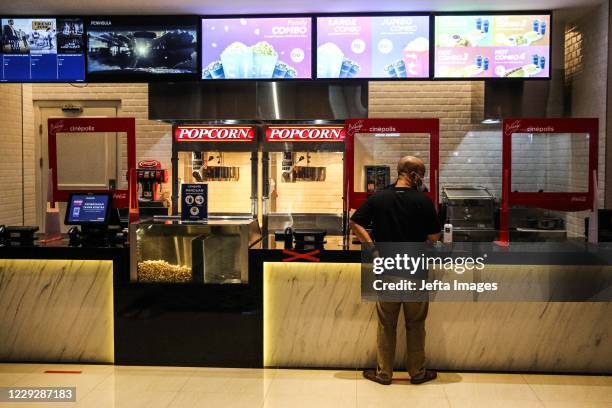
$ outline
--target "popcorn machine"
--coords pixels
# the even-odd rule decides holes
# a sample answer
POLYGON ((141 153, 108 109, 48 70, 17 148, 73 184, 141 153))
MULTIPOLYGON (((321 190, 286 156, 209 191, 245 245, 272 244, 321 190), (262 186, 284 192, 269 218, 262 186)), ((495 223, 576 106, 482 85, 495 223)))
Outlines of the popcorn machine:
POLYGON ((208 211, 210 216, 257 218, 258 193, 257 172, 258 159, 257 128, 251 125, 243 125, 175 124, 173 131, 172 165, 173 169, 172 202, 172 215, 180 214, 179 196, 181 183, 208 183, 208 211))
POLYGON ((268 234, 293 234, 296 240, 296 248, 301 245, 300 240, 310 236, 321 245, 325 235, 329 243, 332 236, 343 237, 343 186, 344 174, 343 169, 345 132, 343 123, 329 122, 322 124, 317 120, 317 124, 290 124, 268 125, 265 129, 265 140, 262 145, 263 212, 262 223, 264 237, 268 239, 268 234))

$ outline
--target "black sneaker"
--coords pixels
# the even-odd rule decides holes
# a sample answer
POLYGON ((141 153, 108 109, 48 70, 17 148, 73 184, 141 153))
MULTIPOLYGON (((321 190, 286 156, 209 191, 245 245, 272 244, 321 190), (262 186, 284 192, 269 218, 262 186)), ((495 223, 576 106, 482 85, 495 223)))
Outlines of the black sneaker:
POLYGON ((375 370, 364 370, 363 373, 364 378, 383 385, 389 385, 393 382, 392 381, 389 377, 389 379, 382 378, 378 376, 377 375, 375 370))
POLYGON ((416 385, 431 381, 437 378, 437 372, 433 370, 426 370, 424 375, 422 376, 424 377, 412 378, 410 379, 411 384, 415 384, 416 385))

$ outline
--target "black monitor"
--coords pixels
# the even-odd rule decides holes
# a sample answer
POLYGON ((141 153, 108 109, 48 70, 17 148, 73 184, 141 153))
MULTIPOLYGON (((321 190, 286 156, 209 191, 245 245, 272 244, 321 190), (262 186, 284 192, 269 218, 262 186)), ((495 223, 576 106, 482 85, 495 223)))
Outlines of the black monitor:
POLYGON ((69 195, 68 206, 66 211, 65 220, 65 225, 99 226, 100 227, 107 226, 110 218, 110 211, 112 204, 112 195, 109 193, 87 193, 72 193, 69 195))

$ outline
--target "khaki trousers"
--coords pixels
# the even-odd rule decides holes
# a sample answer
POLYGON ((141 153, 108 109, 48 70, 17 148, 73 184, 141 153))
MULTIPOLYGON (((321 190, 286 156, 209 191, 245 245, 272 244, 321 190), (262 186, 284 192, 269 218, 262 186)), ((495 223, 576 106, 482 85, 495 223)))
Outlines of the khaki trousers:
POLYGON ((378 327, 377 334, 377 375, 381 378, 392 379, 395 356, 397 323, 400 310, 403 307, 406 330, 407 353, 406 358, 406 369, 412 378, 422 377, 425 373, 425 321, 428 311, 428 302, 377 302, 378 327))

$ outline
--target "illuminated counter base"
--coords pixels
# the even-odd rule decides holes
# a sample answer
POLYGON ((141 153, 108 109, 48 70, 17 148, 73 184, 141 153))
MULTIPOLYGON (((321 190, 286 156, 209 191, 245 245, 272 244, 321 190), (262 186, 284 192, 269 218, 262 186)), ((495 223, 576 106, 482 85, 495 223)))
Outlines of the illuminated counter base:
POLYGON ((0 361, 80 362, 113 363, 113 260, 0 259, 0 344, 0 361))
MULTIPOLYGON (((428 365, 433 368, 455 370, 540 371, 549 372, 612 372, 612 303, 475 302, 431 302, 427 325, 427 347, 428 365)), ((294 263, 266 262, 264 266, 264 365, 274 367, 375 367, 376 317, 374 303, 360 303, 360 265, 355 263, 294 263)), ((399 317, 396 362, 397 367, 403 366, 405 338, 403 320, 399 317)), ((533 271, 551 266, 506 266, 508 273, 533 271)))

